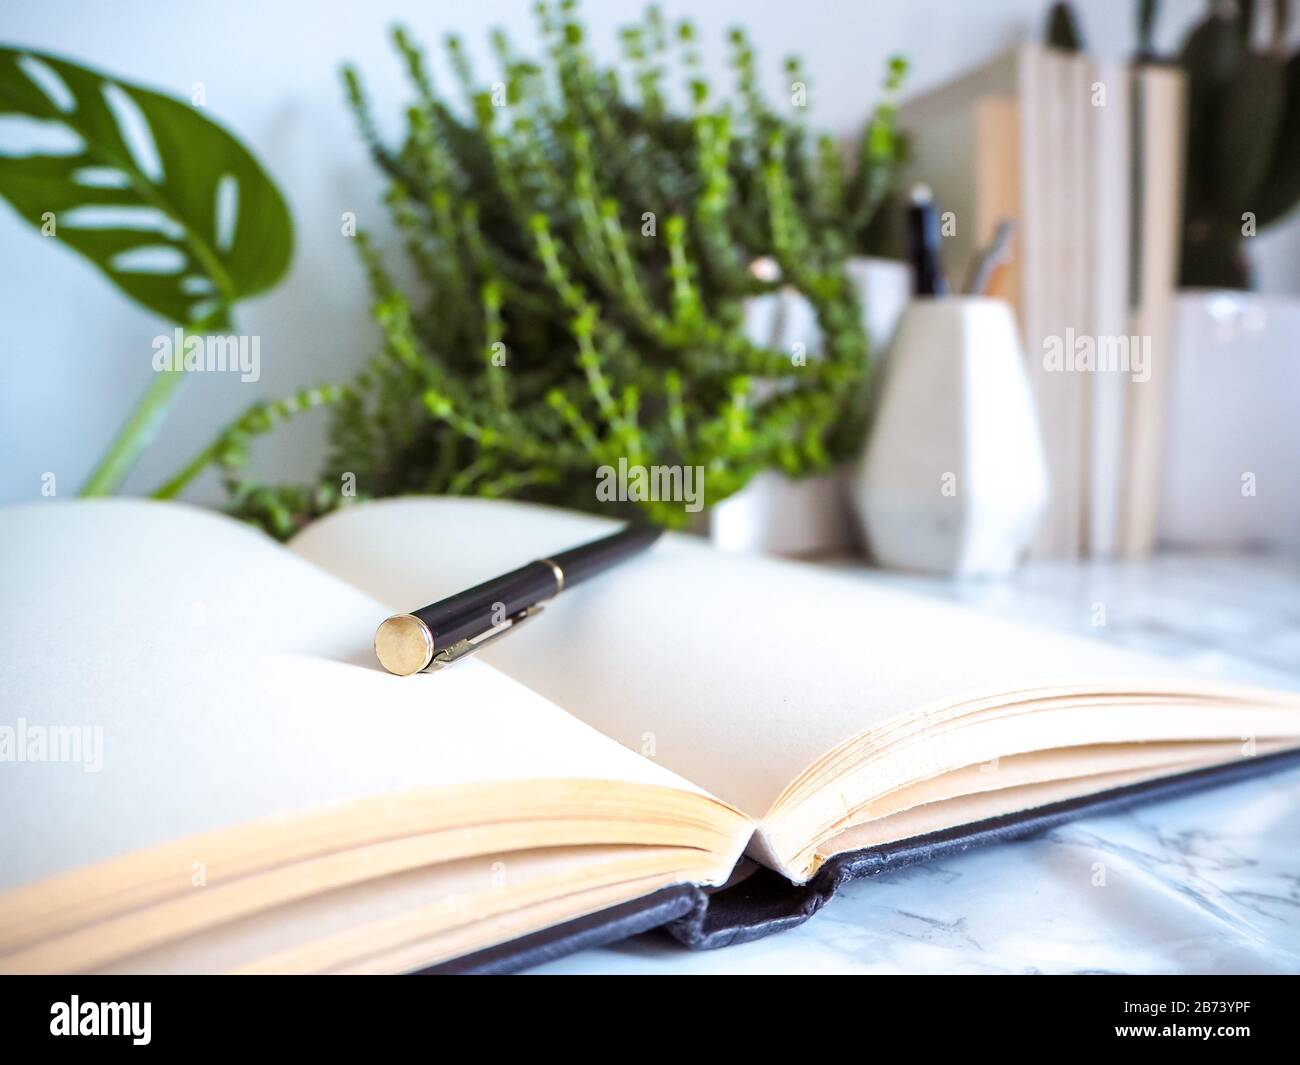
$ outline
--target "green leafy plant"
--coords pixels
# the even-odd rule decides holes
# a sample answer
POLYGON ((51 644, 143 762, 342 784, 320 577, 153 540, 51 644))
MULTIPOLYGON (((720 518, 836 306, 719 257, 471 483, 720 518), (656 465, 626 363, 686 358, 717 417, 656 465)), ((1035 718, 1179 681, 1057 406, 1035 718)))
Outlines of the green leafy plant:
MULTIPOLYGON (((1138 0, 1138 62, 1179 66, 1186 72, 1188 87, 1184 204, 1180 284, 1190 287, 1249 288, 1250 274, 1242 243, 1244 236, 1277 221, 1300 204, 1300 54, 1286 52, 1291 10, 1290 0, 1272 0, 1271 40, 1263 50, 1253 48, 1258 7, 1254 0, 1210 0, 1207 16, 1190 31, 1176 60, 1159 57, 1152 41, 1158 9, 1157 0, 1138 0)), ((1048 44, 1078 51, 1081 39, 1068 3, 1056 3, 1049 17, 1048 44)))
POLYGON ((1271 43, 1262 51, 1252 49, 1256 3, 1216 4, 1185 41, 1178 61, 1187 73, 1189 100, 1187 139, 1186 192, 1181 283, 1188 286, 1249 287, 1250 276, 1242 248, 1243 231, 1249 224, 1262 229, 1291 211, 1300 200, 1300 55, 1285 52, 1290 12, 1289 0, 1274 0, 1271 43))
MULTIPOLYGON (((23 49, 0 48, 0 116, 17 116, 62 130, 68 150, 0 154, 0 193, 25 221, 81 254, 136 303, 192 333, 230 332, 235 303, 274 286, 287 268, 292 252, 292 224, 283 196, 251 155, 234 137, 186 103, 53 56, 23 49)), ((160 372, 81 491, 100 495, 118 487, 165 417, 186 374, 181 369, 160 372)))
MULTIPOLYGON (((760 94, 753 50, 739 29, 730 38, 735 97, 719 100, 704 77, 693 25, 669 27, 655 9, 622 34, 623 63, 603 67, 590 51, 572 4, 537 7, 546 56, 538 61, 516 54, 503 32, 492 36, 498 71, 480 84, 458 39, 446 42, 462 101, 454 102, 435 87, 425 56, 403 29, 393 36, 415 90, 402 142, 391 148, 378 138, 357 72, 345 70, 346 91, 366 141, 389 183, 386 199, 420 284, 414 296, 400 289, 365 231, 357 234, 383 336, 382 348, 354 382, 313 398, 333 403, 330 454, 317 485, 258 485, 239 473, 249 438, 309 402, 301 397, 282 410, 258 409, 209 449, 224 469, 237 511, 284 535, 341 499, 340 486, 352 477, 358 497, 427 492, 523 497, 588 508, 596 506, 594 472, 604 464, 702 466, 706 502, 715 504, 767 467, 796 476, 823 469, 855 451, 865 429, 870 365, 858 297, 844 270, 846 258, 860 248, 887 193, 900 152, 892 102, 904 70, 900 59, 889 64, 884 101, 871 116, 856 153, 846 160, 833 139, 809 134, 797 103, 808 84, 797 60, 787 61, 792 106, 772 107, 760 94), (814 309, 821 341, 809 356, 753 343, 744 326, 747 300, 786 287, 801 293, 814 309)), ((656 522, 680 526, 688 517, 680 502, 645 499, 636 502, 656 522)))

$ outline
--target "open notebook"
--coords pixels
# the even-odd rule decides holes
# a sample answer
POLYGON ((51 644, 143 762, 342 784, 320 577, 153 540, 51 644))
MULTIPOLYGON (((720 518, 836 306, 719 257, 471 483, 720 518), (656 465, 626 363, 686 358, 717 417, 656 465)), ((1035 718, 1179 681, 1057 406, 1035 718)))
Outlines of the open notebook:
POLYGON ((695 911, 682 937, 711 945, 781 926, 769 899, 754 928, 705 932, 700 910, 746 886, 701 892, 729 880, 744 854, 767 870, 751 881, 792 893, 838 863, 907 841, 947 838, 1088 796, 1300 746, 1300 697, 1202 683, 1156 661, 876 587, 859 577, 774 560, 723 555, 688 537, 669 536, 644 555, 558 597, 537 621, 465 663, 434 674, 392 677, 376 665, 370 643, 379 620, 611 530, 615 522, 529 505, 461 499, 402 499, 354 506, 311 526, 286 549, 236 521, 185 505, 122 500, 32 504, 0 511, 0 669, 5 693, 0 741, 4 860, 0 868, 0 971, 408 971, 475 955, 558 928, 643 927, 626 915, 681 916, 683 897, 695 911))

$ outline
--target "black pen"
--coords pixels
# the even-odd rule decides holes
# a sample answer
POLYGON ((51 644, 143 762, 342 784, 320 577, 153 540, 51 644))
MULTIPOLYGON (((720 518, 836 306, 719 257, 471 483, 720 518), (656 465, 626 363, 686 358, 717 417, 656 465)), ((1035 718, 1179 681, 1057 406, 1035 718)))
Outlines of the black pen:
POLYGON ((658 528, 631 525, 611 535, 534 562, 415 611, 390 617, 379 626, 374 639, 375 654, 385 669, 397 675, 407 675, 452 664, 535 616, 546 600, 651 546, 661 534, 658 528))
POLYGON ((930 189, 924 185, 918 185, 913 188, 908 213, 910 248, 914 269, 914 294, 918 296, 945 296, 949 294, 949 286, 943 271, 939 250, 941 238, 940 218, 930 189))

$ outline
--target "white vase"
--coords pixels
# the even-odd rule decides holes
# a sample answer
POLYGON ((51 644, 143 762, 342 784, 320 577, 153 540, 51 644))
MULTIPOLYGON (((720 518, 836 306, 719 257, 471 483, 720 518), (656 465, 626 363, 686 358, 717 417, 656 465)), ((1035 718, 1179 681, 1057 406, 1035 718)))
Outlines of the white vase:
POLYGON ((1002 575, 1011 572, 1032 538, 1048 500, 1047 470, 1035 407, 1012 312, 1004 302, 977 296, 914 300, 903 314, 885 370, 883 388, 864 458, 852 480, 851 496, 872 554, 884 566, 957 576, 1002 575))

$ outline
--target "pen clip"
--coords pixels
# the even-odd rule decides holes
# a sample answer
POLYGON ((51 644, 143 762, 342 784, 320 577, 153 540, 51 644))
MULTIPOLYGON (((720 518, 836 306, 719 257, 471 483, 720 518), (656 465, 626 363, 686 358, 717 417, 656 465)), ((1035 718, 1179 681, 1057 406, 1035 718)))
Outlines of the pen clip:
POLYGON ((449 666, 479 650, 517 628, 540 613, 544 608, 542 604, 535 604, 507 618, 500 624, 475 637, 461 640, 433 656, 425 671, 434 671, 449 666))

